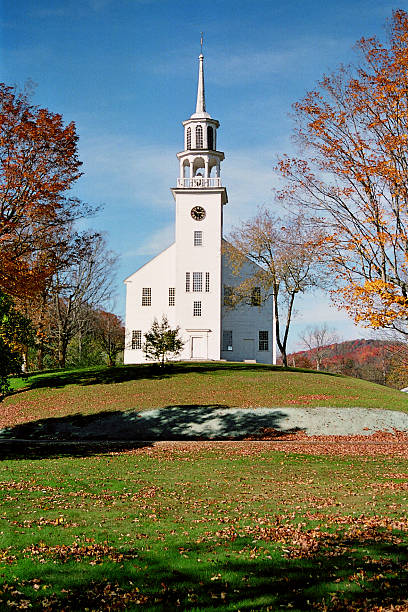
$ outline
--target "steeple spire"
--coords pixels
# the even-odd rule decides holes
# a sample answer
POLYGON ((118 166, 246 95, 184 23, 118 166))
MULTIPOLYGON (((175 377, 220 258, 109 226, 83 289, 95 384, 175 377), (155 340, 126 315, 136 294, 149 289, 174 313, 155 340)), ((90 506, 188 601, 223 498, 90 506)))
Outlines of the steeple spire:
POLYGON ((206 111, 205 95, 204 76, 204 57, 202 52, 203 50, 203 34, 201 31, 201 35, 200 42, 201 52, 199 56, 199 65, 198 82, 197 93, 196 108, 195 113, 190 117, 195 118, 212 118, 206 111))
POLYGON ((205 98, 204 78, 204 74, 203 61, 204 57, 202 53, 200 53, 199 60, 199 69, 198 84, 197 95, 196 110, 196 114, 201 113, 206 113, 205 98))

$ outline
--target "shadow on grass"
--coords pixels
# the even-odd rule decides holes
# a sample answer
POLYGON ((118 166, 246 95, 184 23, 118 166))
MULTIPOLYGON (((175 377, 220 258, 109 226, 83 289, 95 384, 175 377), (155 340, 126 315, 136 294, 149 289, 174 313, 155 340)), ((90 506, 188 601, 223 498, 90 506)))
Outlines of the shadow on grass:
POLYGON ((11 600, 10 591, 14 591, 16 608, 21 600, 27 599, 33 609, 61 610, 108 609, 137 609, 160 610, 276 610, 280 609, 304 611, 314 609, 330 611, 351 610, 395 609, 405 610, 408 578, 408 557, 406 545, 390 543, 389 537, 377 534, 369 541, 339 535, 333 548, 333 540, 329 537, 326 543, 322 537, 320 550, 305 558, 285 559, 275 545, 262 541, 254 542, 248 537, 222 542, 221 546, 185 542, 183 546, 169 546, 157 554, 142 548, 113 551, 123 556, 123 563, 109 564, 109 559, 99 560, 99 567, 90 567, 89 558, 83 560, 73 580, 69 570, 74 560, 67 559, 64 565, 49 558, 41 567, 41 580, 37 582, 37 593, 28 588, 30 579, 38 577, 38 559, 25 568, 24 579, 15 578, 8 591, 8 585, 3 585, 3 597, 11 600), (42 594, 41 583, 53 585, 54 594, 42 594), (263 552, 272 548, 269 558, 263 552), (253 558, 248 558, 252 550, 253 558))
POLYGON ((79 385, 110 384, 142 379, 162 379, 178 375, 194 373, 199 374, 213 373, 218 371, 241 372, 279 372, 283 371, 334 376, 339 375, 328 372, 317 372, 312 370, 297 368, 287 368, 263 364, 228 363, 224 362, 201 362, 190 363, 182 362, 167 365, 164 369, 154 364, 148 364, 121 366, 109 368, 89 368, 81 370, 63 371, 54 371, 46 374, 42 373, 32 376, 28 375, 27 386, 14 392, 17 393, 32 389, 48 387, 58 388, 73 384, 79 385))
POLYGON ((50 441, 32 440, 0 439, 0 461, 13 460, 20 460, 53 459, 67 457, 85 457, 97 455, 128 451, 151 446, 151 442, 141 441, 128 442, 116 441, 70 441, 54 440, 50 441))
POLYGON ((261 437, 263 431, 273 432, 270 437, 280 438, 301 430, 298 428, 284 429, 279 425, 286 416, 284 409, 262 409, 254 410, 231 408, 226 405, 202 405, 193 404, 177 406, 171 405, 164 408, 140 412, 134 411, 106 411, 91 415, 78 414, 69 416, 43 419, 18 425, 0 430, 0 450, 8 442, 24 440, 39 444, 42 440, 54 444, 60 442, 124 442, 164 440, 240 440, 250 437, 254 439, 261 437))

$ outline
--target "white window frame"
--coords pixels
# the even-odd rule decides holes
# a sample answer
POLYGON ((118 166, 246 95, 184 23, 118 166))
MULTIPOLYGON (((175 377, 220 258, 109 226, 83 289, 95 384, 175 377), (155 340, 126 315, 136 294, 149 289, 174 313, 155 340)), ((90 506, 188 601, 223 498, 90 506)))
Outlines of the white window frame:
POLYGON ((169 287, 168 304, 170 306, 175 306, 175 289, 176 288, 172 287, 170 289, 169 287))
POLYGON ((210 290, 210 274, 211 273, 207 272, 205 274, 205 292, 209 292, 210 290))
POLYGON ((203 129, 201 125, 197 125, 195 130, 196 144, 196 149, 203 149, 203 129))
POLYGON ((261 287, 254 287, 251 292, 250 305, 260 307, 262 302, 261 291, 261 287))
POLYGON ((142 347, 142 334, 141 330, 132 330, 132 335, 131 346, 132 350, 140 350, 142 347))
POLYGON ((202 316, 202 312, 201 301, 194 301, 193 304, 193 316, 202 316))
POLYGON ((186 272, 185 285, 185 290, 186 292, 190 292, 190 272, 186 272))
POLYGON ((151 288, 149 287, 146 287, 142 288, 142 306, 151 306, 151 288))
POLYGON ((223 330, 223 337, 222 350, 225 351, 232 351, 233 349, 233 331, 231 330, 223 330))
POLYGON ((193 292, 202 292, 203 284, 203 273, 201 272, 193 272, 193 276, 192 289, 193 292))
POLYGON ((193 242, 194 246, 202 246, 203 244, 203 233, 200 229, 199 231, 194 231, 194 233, 193 242))
POLYGON ((233 292, 233 287, 226 285, 224 285, 224 298, 223 300, 224 306, 232 306, 233 302, 232 300, 233 292))
POLYGON ((259 351, 268 351, 269 349, 269 334, 268 330, 259 330, 258 339, 259 339, 259 343, 258 347, 259 351))

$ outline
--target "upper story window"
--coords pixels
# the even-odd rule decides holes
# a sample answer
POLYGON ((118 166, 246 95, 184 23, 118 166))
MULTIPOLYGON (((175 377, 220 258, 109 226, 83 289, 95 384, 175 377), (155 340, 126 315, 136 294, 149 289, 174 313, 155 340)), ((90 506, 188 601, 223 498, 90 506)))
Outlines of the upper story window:
POLYGON ((192 287, 193 292, 202 292, 203 276, 202 272, 193 272, 193 289, 192 287))
POLYGON ((142 306, 151 306, 151 288, 142 288, 142 306))
POLYGON ((250 302, 251 306, 261 306, 261 291, 260 287, 255 287, 252 289, 251 296, 251 300, 250 302))
POLYGON ((206 272, 205 275, 205 291, 208 292, 210 291, 210 276, 209 272, 206 272))
POLYGON ((203 129, 201 125, 197 125, 199 126, 196 126, 196 149, 202 149, 203 147, 203 129))
POLYGON ((194 246, 202 246, 203 243, 202 238, 203 232, 201 231, 194 231, 194 246))
POLYGON ((175 288, 169 288, 169 294, 168 305, 171 306, 175 306, 175 288))
POLYGON ((193 304, 193 316, 201 316, 201 301, 194 301, 193 304))
POLYGON ((225 285, 224 286, 224 305, 227 306, 232 306, 233 304, 233 288, 229 286, 225 285))
POLYGON ((191 127, 188 127, 186 131, 186 148, 187 150, 191 150, 191 127))
POLYGON ((190 272, 186 272, 185 287, 186 292, 189 292, 190 290, 190 272))
POLYGON ((211 150, 213 150, 215 149, 214 144, 214 132, 212 127, 208 125, 207 130, 207 148, 211 150))
POLYGON ((269 334, 267 330, 265 331, 259 331, 259 351, 268 351, 269 349, 269 334))
POLYGON ((142 334, 141 330, 133 330, 132 332, 132 336, 131 347, 133 350, 142 348, 142 334))

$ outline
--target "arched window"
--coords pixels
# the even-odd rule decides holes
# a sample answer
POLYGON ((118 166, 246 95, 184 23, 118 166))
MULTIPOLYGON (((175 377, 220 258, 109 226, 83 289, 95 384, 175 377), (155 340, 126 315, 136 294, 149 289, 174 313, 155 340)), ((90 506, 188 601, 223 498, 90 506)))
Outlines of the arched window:
POLYGON ((187 128, 186 137, 186 148, 187 150, 191 150, 191 127, 189 127, 187 128))
POLYGON ((196 149, 202 149, 203 147, 203 129, 201 125, 198 125, 196 128, 196 149))
POLYGON ((210 150, 214 150, 214 146, 213 129, 211 126, 208 126, 207 129, 207 139, 208 149, 210 150))

